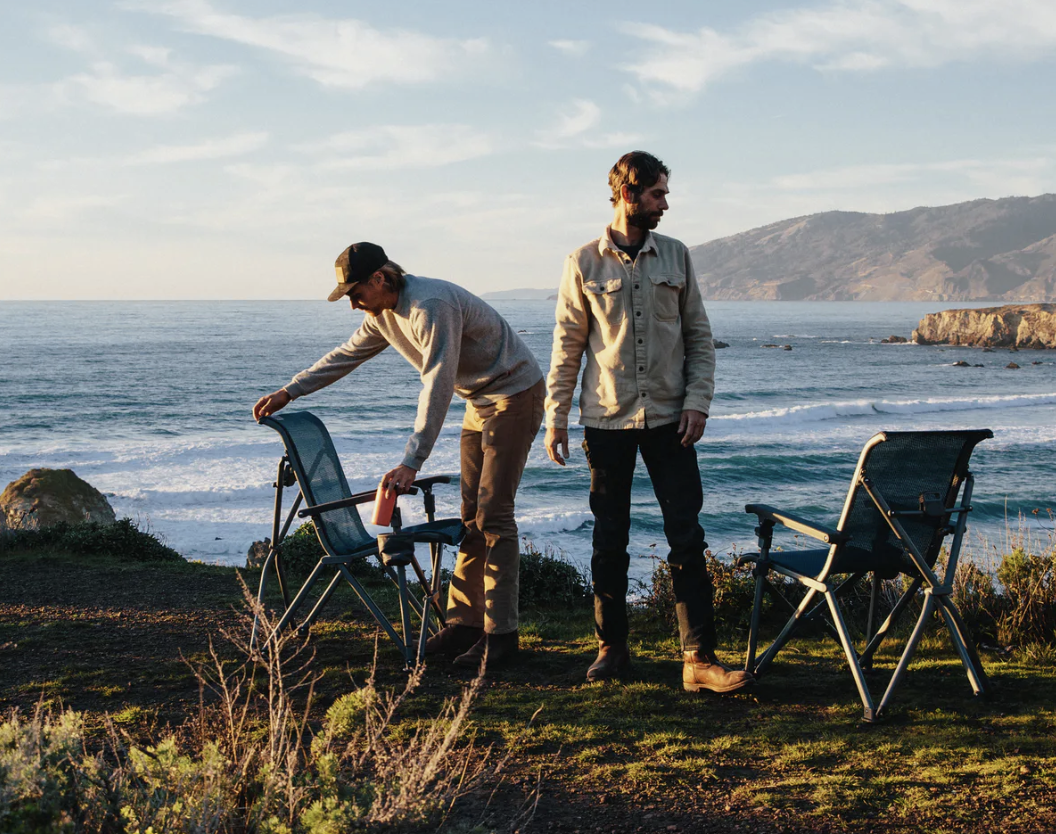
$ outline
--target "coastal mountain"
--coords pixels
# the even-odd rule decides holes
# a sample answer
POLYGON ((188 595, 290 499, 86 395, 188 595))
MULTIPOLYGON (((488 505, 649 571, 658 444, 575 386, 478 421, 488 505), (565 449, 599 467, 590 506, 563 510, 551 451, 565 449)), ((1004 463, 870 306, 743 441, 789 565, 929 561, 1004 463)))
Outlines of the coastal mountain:
POLYGON ((1032 197, 1013 197, 995 200, 984 199, 935 208, 922 207, 886 215, 833 211, 786 220, 690 248, 705 300, 886 300, 1038 302, 1056 300, 1056 193, 1032 197))

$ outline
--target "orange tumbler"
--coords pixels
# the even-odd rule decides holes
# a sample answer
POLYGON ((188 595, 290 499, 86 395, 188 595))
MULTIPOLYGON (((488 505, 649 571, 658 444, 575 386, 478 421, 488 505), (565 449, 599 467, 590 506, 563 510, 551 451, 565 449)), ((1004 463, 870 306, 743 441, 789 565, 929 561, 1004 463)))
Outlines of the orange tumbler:
POLYGON ((395 488, 390 489, 387 496, 383 478, 377 489, 371 521, 372 525, 385 526, 390 526, 391 520, 397 497, 395 488))

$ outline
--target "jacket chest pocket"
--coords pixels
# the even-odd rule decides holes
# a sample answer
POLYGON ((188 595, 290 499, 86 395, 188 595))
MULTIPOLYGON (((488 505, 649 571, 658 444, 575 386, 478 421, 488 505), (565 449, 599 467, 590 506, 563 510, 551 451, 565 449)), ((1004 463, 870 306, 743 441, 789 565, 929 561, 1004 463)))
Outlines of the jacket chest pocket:
POLYGON ((686 278, 683 274, 659 274, 649 276, 653 289, 653 299, 654 315, 657 320, 670 322, 678 319, 680 312, 680 297, 685 286, 686 278))
POLYGON ((612 321, 623 317, 622 287, 623 283, 622 277, 613 279, 585 281, 582 286, 585 295, 592 308, 600 318, 612 321))

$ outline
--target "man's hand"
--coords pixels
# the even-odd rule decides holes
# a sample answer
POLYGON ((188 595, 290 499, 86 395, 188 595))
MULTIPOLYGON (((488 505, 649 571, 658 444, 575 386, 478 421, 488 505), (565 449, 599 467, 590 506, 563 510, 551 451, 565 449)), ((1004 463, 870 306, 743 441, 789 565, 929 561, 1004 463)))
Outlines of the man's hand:
POLYGON ((568 434, 567 429, 559 429, 552 427, 548 427, 545 436, 545 445, 548 455, 552 461, 564 467, 569 456, 568 439, 568 434))
POLYGON ((386 498, 393 490, 397 495, 407 493, 417 476, 418 470, 413 469, 402 464, 384 475, 382 480, 382 484, 385 490, 386 498))
POLYGON ((281 388, 259 399, 253 408, 253 413, 254 419, 258 421, 264 417, 269 416, 286 406, 292 399, 286 390, 281 388))
POLYGON ((686 410, 682 412, 678 430, 681 437, 681 446, 686 447, 693 445, 701 438, 706 426, 707 417, 704 413, 693 410, 686 410))

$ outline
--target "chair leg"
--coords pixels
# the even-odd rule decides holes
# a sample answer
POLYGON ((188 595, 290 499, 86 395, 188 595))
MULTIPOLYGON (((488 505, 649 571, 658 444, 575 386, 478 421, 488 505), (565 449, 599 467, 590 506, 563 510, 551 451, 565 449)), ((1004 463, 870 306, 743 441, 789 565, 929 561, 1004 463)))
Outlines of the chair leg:
POLYGON ((269 643, 289 622, 303 603, 308 594, 324 567, 323 562, 319 561, 293 601, 284 613, 282 617, 274 628, 268 639, 269 643))
POLYGON ((948 596, 937 596, 936 603, 949 631, 951 639, 966 671, 970 683, 976 695, 987 694, 989 682, 969 632, 956 606, 948 596))
POLYGON ((756 667, 756 673, 760 675, 772 661, 781 648, 786 644, 799 624, 803 614, 811 604, 818 591, 810 587, 803 598, 792 617, 788 621, 778 636, 764 652, 756 667))
POLYGON ((935 599, 930 589, 925 589, 921 613, 910 637, 895 669, 879 706, 878 713, 883 711, 889 702, 895 690, 902 680, 926 628, 927 623, 935 607, 935 599))
POLYGON ((350 571, 346 565, 340 563, 339 568, 341 573, 379 625, 386 633, 400 652, 406 659, 407 653, 406 645, 384 614, 369 595, 366 590, 350 571))
POLYGON ((846 658, 860 695, 864 709, 863 721, 871 723, 877 720, 879 710, 874 709, 873 700, 868 688, 858 657, 851 640, 834 592, 826 592, 824 596, 834 620, 836 627, 846 658))
POLYGON ((335 573, 327 587, 316 603, 303 623, 298 627, 299 631, 303 632, 309 628, 314 622, 336 589, 342 577, 340 571, 335 573))
POLYGON ((748 638, 748 644, 745 663, 745 671, 756 674, 756 654, 764 588, 768 571, 766 567, 757 563, 754 571, 756 576, 755 591, 748 638))
POLYGON ((888 616, 884 621, 863 650, 860 656, 863 667, 871 668, 874 655, 885 638, 901 616, 907 606, 923 583, 922 578, 918 577, 913 579, 909 588, 900 598, 888 616))

